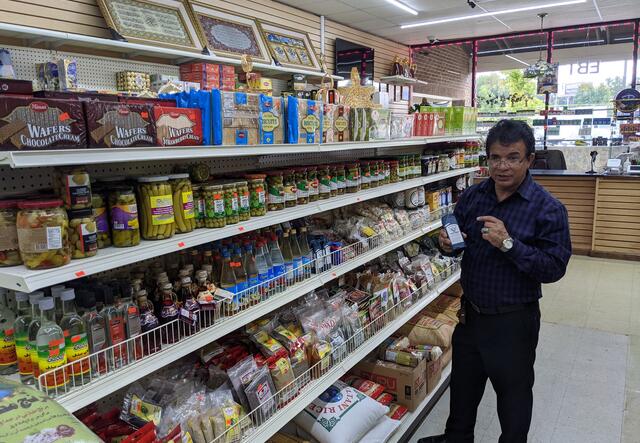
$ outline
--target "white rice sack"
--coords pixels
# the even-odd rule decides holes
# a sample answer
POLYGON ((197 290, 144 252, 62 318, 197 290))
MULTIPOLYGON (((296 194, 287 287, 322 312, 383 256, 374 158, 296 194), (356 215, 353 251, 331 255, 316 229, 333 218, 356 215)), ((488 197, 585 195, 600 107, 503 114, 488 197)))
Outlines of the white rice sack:
POLYGON ((360 441, 360 443, 385 443, 402 423, 398 420, 391 419, 387 416, 383 416, 379 421, 377 425, 372 428, 360 441))
POLYGON ((296 423, 321 443, 350 443, 358 441, 370 431, 390 409, 382 405, 364 394, 340 381, 337 381, 293 419, 296 423))

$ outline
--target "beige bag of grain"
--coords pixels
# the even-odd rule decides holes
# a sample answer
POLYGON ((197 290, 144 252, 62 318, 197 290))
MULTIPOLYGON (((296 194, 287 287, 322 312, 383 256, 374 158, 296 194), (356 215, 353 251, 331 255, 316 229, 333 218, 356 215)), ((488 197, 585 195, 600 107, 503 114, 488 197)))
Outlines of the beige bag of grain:
POLYGON ((451 338, 454 330, 454 326, 433 318, 423 312, 415 316, 399 329, 399 333, 405 335, 409 338, 411 345, 417 345, 428 344, 443 347, 449 347, 451 343, 451 338))

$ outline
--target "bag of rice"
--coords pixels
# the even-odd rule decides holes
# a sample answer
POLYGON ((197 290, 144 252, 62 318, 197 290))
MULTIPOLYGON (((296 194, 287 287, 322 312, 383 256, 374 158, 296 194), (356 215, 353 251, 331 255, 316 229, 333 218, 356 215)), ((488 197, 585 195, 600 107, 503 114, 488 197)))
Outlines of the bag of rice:
POLYGON ((435 319, 423 313, 420 313, 415 316, 399 329, 398 333, 408 337, 412 345, 429 344, 444 347, 449 347, 451 343, 451 338, 454 330, 454 326, 435 319))
POLYGON ((361 443, 385 443, 388 439, 395 431, 399 426, 401 422, 398 420, 394 420, 384 415, 375 426, 361 439, 361 443))
POLYGON ((297 424, 321 443, 349 443, 358 441, 377 424, 380 419, 390 410, 364 394, 340 381, 337 381, 293 419, 297 424))

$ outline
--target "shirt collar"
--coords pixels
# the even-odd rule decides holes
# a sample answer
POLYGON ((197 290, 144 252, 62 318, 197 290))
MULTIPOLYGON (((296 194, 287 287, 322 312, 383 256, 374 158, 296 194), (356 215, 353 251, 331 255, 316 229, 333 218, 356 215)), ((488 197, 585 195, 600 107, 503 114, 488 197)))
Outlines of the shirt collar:
MULTIPOLYGON (((523 198, 530 202, 534 188, 534 184, 533 179, 529 171, 528 171, 523 181, 519 187, 516 192, 523 198)), ((485 193, 490 193, 495 195, 495 181, 490 177, 480 184, 480 189, 485 193)))

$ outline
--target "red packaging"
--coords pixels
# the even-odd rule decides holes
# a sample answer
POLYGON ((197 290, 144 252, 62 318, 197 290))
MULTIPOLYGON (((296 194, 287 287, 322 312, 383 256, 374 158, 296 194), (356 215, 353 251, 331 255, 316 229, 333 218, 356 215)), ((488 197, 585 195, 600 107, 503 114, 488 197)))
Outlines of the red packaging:
POLYGON ((352 385, 354 388, 363 393, 374 399, 378 398, 384 391, 384 387, 381 385, 370 380, 363 379, 360 383, 356 382, 352 385))
POLYGON ((184 108, 168 108, 156 106, 154 112, 158 144, 162 146, 193 146, 202 144, 202 126, 201 113, 200 109, 184 108))
POLYGON ((400 420, 405 416, 409 409, 404 406, 398 404, 392 403, 390 406, 390 410, 387 416, 395 420, 400 420))
POLYGON ((114 148, 140 146, 154 146, 156 142, 156 131, 153 116, 153 109, 150 105, 97 102, 88 103, 84 102, 89 138, 89 148, 114 148))
POLYGON ((414 136, 423 136, 423 118, 422 113, 415 113, 414 118, 414 136))
POLYGON ((386 406, 390 405, 394 398, 392 394, 386 393, 382 393, 381 395, 376 398, 376 401, 386 406))
POLYGON ((433 112, 428 112, 427 115, 427 126, 426 133, 425 135, 429 136, 433 136, 434 134, 435 113, 433 112))

